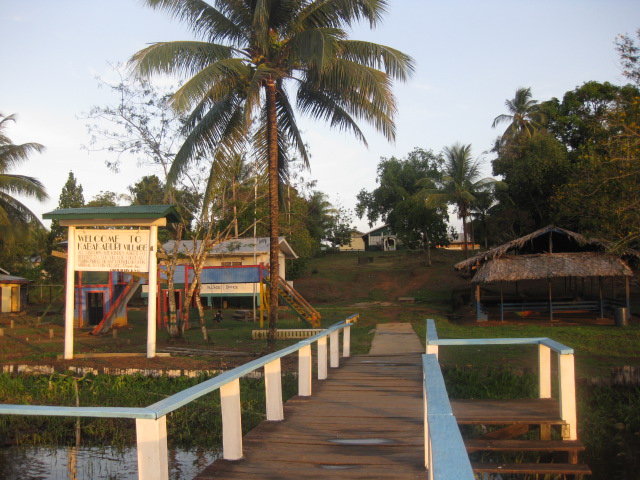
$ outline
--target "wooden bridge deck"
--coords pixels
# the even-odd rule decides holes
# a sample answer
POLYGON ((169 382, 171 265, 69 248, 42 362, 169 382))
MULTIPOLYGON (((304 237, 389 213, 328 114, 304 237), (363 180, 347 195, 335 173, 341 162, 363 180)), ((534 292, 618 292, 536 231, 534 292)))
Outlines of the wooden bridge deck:
POLYGON ((341 360, 340 369, 330 369, 328 380, 314 381, 312 397, 294 397, 284 405, 285 420, 280 422, 263 422, 244 437, 244 459, 237 461, 217 460, 198 476, 198 480, 227 478, 238 479, 347 479, 413 479, 425 477, 424 456, 422 380, 421 359, 419 353, 357 356, 341 360))

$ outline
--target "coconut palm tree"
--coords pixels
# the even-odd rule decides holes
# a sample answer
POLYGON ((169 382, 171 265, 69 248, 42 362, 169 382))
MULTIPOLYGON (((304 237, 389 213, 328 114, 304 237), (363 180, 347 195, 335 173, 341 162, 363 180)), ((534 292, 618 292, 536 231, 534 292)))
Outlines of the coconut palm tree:
POLYGON ((502 136, 501 141, 503 143, 520 135, 532 136, 535 131, 541 128, 545 120, 544 114, 538 110, 539 106, 537 101, 532 99, 531 88, 518 88, 513 99, 507 99, 505 103, 508 113, 499 115, 493 120, 492 126, 493 128, 502 123, 509 123, 502 136))
MULTIPOLYGON (((497 182, 492 178, 480 178, 480 160, 472 160, 471 145, 464 145, 456 144, 451 147, 444 147, 444 155, 445 161, 443 166, 444 174, 442 180, 430 188, 425 189, 427 207, 435 207, 450 204, 454 205, 458 216, 462 220, 463 230, 463 246, 466 256, 468 252, 468 241, 467 222, 472 206, 476 200, 479 193, 489 190, 497 182)), ((428 186, 431 180, 426 180, 428 186)))
MULTIPOLYGON (((298 111, 313 118, 325 120, 333 127, 353 133, 358 139, 366 143, 365 137, 355 121, 365 119, 392 141, 395 135, 396 102, 391 90, 393 79, 406 80, 413 70, 412 58, 397 50, 378 44, 348 39, 346 29, 363 19, 373 28, 381 19, 387 7, 387 0, 211 0, 210 4, 202 0, 144 0, 150 7, 162 9, 187 24, 202 41, 184 41, 155 43, 135 54, 130 61, 139 75, 180 74, 190 77, 170 100, 177 109, 191 112, 187 126, 189 130, 184 144, 177 154, 169 176, 174 180, 190 163, 204 156, 218 161, 241 150, 251 134, 254 151, 266 162, 269 180, 270 236, 271 243, 270 270, 272 279, 278 275, 278 243, 279 175, 286 171, 288 144, 307 165, 309 156, 298 127, 290 93, 294 91, 298 111)), ((275 339, 277 309, 272 307, 269 322, 271 344, 275 339)), ((277 305, 278 293, 274 287, 270 292, 270 305, 277 305)))
POLYGON ((13 196, 17 194, 36 198, 37 200, 44 201, 48 196, 42 183, 34 177, 10 173, 13 168, 28 160, 30 154, 34 152, 40 152, 45 148, 37 143, 14 144, 5 133, 8 124, 15 121, 15 115, 6 116, 0 113, 0 232, 3 241, 13 240, 18 232, 36 225, 42 226, 36 215, 13 196))

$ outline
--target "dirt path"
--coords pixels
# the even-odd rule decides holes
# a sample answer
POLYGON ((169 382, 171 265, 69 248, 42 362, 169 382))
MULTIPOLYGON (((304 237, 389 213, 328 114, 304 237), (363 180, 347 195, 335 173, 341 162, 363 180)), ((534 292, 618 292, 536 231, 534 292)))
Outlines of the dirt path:
POLYGON ((386 323, 377 325, 369 355, 401 354, 410 353, 423 353, 423 347, 417 335, 414 331, 410 323, 386 323))

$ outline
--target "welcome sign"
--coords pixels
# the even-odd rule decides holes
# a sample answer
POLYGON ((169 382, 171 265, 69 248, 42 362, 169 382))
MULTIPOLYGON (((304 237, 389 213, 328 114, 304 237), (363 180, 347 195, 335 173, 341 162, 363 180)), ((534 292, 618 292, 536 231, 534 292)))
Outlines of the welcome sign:
POLYGON ((131 230, 91 229, 82 230, 78 229, 75 236, 74 246, 75 260, 75 270, 80 271, 111 271, 134 272, 149 272, 149 237, 149 230, 131 230))

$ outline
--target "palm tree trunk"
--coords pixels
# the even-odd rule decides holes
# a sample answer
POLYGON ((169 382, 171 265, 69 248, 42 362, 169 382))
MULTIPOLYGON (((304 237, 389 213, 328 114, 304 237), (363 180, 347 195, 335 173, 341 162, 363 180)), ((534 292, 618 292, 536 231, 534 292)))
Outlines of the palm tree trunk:
POLYGON ((276 341, 278 314, 278 287, 279 265, 279 208, 278 189, 279 185, 278 164, 278 131, 276 105, 276 85, 274 79, 268 79, 266 83, 267 122, 269 166, 268 165, 269 188, 270 243, 270 278, 269 301, 270 305, 269 316, 269 330, 267 340, 268 350, 274 350, 276 341))

